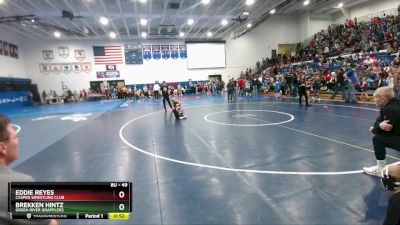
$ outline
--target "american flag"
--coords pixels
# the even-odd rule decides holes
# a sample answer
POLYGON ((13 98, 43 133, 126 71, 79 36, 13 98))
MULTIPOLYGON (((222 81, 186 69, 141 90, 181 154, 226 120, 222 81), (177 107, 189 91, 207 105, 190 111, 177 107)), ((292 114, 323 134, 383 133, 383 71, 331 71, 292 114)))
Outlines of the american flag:
POLYGON ((93 46, 95 64, 123 64, 122 46, 93 46))

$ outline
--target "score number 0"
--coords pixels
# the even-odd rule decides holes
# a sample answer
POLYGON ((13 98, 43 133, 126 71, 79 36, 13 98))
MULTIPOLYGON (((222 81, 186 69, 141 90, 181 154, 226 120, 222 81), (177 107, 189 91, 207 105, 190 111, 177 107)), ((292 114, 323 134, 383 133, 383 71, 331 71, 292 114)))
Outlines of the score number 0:
MULTIPOLYGON (((123 199, 125 197, 125 193, 122 191, 120 191, 118 195, 119 197, 119 198, 123 199)), ((125 209, 125 205, 123 204, 119 204, 119 210, 123 211, 125 209)))

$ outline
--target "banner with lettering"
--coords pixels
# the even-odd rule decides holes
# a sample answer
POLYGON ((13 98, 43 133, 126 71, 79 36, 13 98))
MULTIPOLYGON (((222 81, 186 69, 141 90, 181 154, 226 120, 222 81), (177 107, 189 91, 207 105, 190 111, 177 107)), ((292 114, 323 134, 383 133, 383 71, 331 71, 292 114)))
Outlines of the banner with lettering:
POLYGON ((177 45, 172 45, 170 46, 171 52, 171 57, 172 59, 176 59, 179 58, 179 46, 177 45))
POLYGON ((170 54, 170 45, 161 45, 162 57, 164 59, 169 59, 171 57, 170 54))
POLYGON ((9 56, 13 58, 17 59, 19 58, 18 47, 19 46, 9 43, 9 56))
POLYGON ((29 91, 3 91, 1 92, 0 93, 0 109, 9 109, 12 107, 18 107, 22 106, 31 105, 31 104, 29 96, 29 91))
POLYGON ((150 60, 151 58, 151 45, 143 45, 143 58, 146 60, 150 60))
POLYGON ((127 65, 138 64, 143 64, 143 54, 142 47, 139 45, 125 45, 124 51, 125 55, 125 62, 127 65))
POLYGON ((161 52, 160 45, 152 45, 152 58, 157 60, 161 58, 161 52))
POLYGON ((118 71, 100 71, 96 72, 97 79, 98 78, 115 78, 120 77, 120 72, 118 71))
POLYGON ((179 45, 179 52, 180 58, 184 58, 183 59, 187 58, 187 54, 186 45, 179 45))

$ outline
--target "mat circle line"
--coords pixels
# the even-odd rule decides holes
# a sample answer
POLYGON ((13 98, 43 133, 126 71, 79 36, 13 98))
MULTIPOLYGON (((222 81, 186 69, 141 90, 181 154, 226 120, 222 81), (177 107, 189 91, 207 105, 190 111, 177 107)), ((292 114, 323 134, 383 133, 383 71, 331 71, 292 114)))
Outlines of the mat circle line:
POLYGON ((19 133, 21 130, 21 126, 20 126, 16 124, 11 124, 11 126, 16 128, 16 133, 19 133))
MULTIPOLYGON (((146 151, 128 142, 123 135, 123 132, 126 127, 132 123, 140 119, 164 112, 165 111, 159 111, 155 112, 149 113, 135 118, 127 122, 120 128, 119 135, 121 140, 128 146, 137 151, 155 158, 164 160, 180 164, 192 166, 197 167, 214 169, 223 171, 238 172, 252 173, 261 174, 267 174, 290 175, 319 175, 319 176, 323 175, 327 176, 332 175, 338 175, 359 174, 364 172, 361 170, 350 171, 328 172, 308 172, 280 171, 258 170, 245 169, 229 168, 225 167, 215 166, 204 164, 189 162, 175 159, 159 155, 146 151)), ((362 107, 345 106, 329 104, 314 104, 321 106, 327 105, 335 107, 341 107, 362 109, 369 110, 378 111, 370 108, 362 107)), ((193 108, 205 106, 216 105, 224 105, 222 104, 205 104, 207 105, 188 107, 189 108, 193 108)))
POLYGON ((230 126, 250 127, 267 126, 277 125, 287 123, 292 121, 295 117, 292 115, 291 114, 278 111, 266 110, 232 110, 228 111, 224 111, 216 112, 208 114, 203 117, 205 121, 216 124, 230 126), (234 124, 217 122, 209 119, 210 116, 217 114, 233 112, 258 112, 256 111, 260 111, 276 113, 286 115, 290 117, 290 119, 281 122, 264 124, 234 124))

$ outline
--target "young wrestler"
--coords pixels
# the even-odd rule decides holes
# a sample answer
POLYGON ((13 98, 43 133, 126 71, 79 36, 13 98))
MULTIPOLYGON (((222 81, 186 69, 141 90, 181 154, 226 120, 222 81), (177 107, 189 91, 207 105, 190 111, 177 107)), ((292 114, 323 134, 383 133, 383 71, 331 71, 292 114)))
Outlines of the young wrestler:
POLYGON ((173 101, 173 112, 175 116, 176 119, 179 120, 187 119, 187 116, 184 115, 182 111, 182 107, 181 103, 177 101, 173 101))

